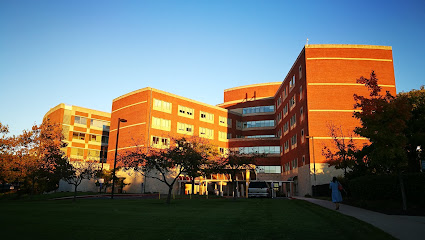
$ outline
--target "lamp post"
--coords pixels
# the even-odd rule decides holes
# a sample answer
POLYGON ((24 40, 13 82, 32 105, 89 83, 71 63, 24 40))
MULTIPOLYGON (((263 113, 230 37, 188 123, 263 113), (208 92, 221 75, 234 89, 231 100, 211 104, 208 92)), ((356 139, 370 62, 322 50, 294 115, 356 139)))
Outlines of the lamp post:
POLYGON ((113 172, 112 187, 111 199, 113 199, 114 195, 115 182, 115 178, 116 164, 117 156, 118 142, 119 136, 120 122, 127 122, 127 120, 125 119, 118 118, 118 123, 116 139, 115 155, 114 162, 113 172))

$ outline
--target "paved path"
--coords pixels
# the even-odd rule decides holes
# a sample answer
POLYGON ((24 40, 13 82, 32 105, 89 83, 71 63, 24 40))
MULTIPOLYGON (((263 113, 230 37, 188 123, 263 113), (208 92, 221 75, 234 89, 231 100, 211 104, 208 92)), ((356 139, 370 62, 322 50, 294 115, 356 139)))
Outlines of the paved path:
MULTIPOLYGON (((351 216, 375 226, 397 238, 401 240, 425 240, 425 217, 421 216, 410 216, 392 215, 388 215, 367 210, 343 204, 341 204, 339 212, 346 215, 351 216)), ((297 199, 308 201, 321 206, 331 209, 335 210, 335 204, 330 201, 323 200, 311 198, 295 197, 297 199)))

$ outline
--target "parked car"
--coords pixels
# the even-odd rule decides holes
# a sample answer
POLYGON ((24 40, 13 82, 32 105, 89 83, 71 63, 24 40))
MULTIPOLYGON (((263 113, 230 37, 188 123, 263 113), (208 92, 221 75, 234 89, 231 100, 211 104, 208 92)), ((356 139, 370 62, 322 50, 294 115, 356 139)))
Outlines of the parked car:
POLYGON ((250 182, 248 189, 248 197, 270 197, 270 187, 266 182, 262 181, 257 181, 259 182, 250 182))

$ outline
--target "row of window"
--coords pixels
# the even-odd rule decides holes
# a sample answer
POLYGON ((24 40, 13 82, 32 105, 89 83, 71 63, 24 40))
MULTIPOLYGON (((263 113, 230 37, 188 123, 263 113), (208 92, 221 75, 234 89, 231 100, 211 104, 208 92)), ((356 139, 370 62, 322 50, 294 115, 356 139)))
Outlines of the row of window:
MULTIPOLYGON (((293 170, 299 167, 298 158, 295 158, 289 162, 288 162, 284 165, 284 169, 286 173, 287 172, 291 170, 291 169, 293 170)), ((302 160, 301 164, 304 165, 305 165, 305 155, 302 156, 302 160)))
MULTIPOLYGON (((87 149, 87 159, 90 160, 94 160, 104 162, 106 162, 107 156, 107 148, 102 148, 104 149, 100 150, 87 149)), ((82 148, 71 148, 71 158, 83 159, 84 155, 84 149, 82 148)))
MULTIPOLYGON (((102 128, 104 130, 108 130, 109 132, 109 125, 110 123, 106 121, 95 119, 90 119, 90 127, 102 128)), ((82 125, 87 126, 87 121, 88 119, 86 117, 76 116, 74 118, 74 124, 78 124, 82 125)))
POLYGON ((262 120, 260 121, 252 121, 242 122, 242 128, 245 129, 250 128, 267 127, 274 127, 275 125, 275 121, 273 120, 262 120))
MULTIPOLYGON (((153 109, 156 110, 168 113, 172 113, 172 103, 157 99, 153 99, 153 109)), ((194 119, 194 109, 186 106, 178 105, 178 115, 181 116, 189 118, 194 119)), ((214 123, 214 114, 203 111, 200 111, 199 120, 204 122, 213 123, 214 123)), ((222 126, 230 127, 232 126, 231 119, 225 117, 219 116, 219 125, 222 126)))
POLYGON ((281 149, 280 146, 255 146, 253 147, 239 147, 239 153, 244 154, 250 154, 255 153, 264 154, 279 154, 281 153, 281 149))
MULTIPOLYGON (((89 141, 94 142, 103 143, 107 144, 109 140, 109 137, 107 136, 102 135, 87 134, 89 137, 89 141)), ((86 136, 86 133, 77 132, 73 132, 73 134, 72 139, 79 140, 85 140, 86 136)))
POLYGON ((259 106, 253 107, 243 108, 243 114, 261 113, 275 112, 275 106, 273 105, 269 105, 271 106, 259 106))
POLYGON ((281 173, 281 166, 256 166, 256 172, 259 173, 281 173))

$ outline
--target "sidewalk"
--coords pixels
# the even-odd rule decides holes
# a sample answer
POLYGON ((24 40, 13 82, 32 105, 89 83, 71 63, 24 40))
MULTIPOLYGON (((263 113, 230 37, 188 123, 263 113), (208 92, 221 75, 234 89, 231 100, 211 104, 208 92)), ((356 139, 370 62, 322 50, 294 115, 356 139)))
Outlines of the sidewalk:
MULTIPOLYGON (((401 240, 421 240, 425 239, 425 217, 419 216, 388 215, 367 210, 343 204, 341 204, 339 212, 346 215, 354 217, 360 220, 368 223, 380 229, 401 240)), ((298 197, 294 197, 295 199, 304 200, 321 206, 327 208, 334 210, 336 205, 330 201, 323 200, 311 198, 298 197)))

